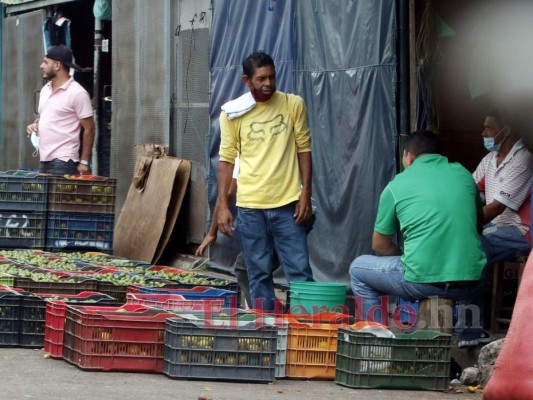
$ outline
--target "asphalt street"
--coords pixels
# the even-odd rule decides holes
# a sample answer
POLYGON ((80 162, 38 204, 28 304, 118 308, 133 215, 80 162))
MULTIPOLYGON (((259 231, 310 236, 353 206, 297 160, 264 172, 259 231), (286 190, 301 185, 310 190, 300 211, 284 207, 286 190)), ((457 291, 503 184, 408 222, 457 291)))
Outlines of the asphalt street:
POLYGON ((103 372, 91 372, 82 370, 62 360, 45 358, 43 350, 16 348, 0 348, 0 400, 112 400, 123 399, 162 400, 166 399, 179 400, 288 400, 309 399, 332 400, 375 400, 379 399, 410 400, 440 400, 457 399, 462 400, 481 399, 481 393, 469 394, 463 386, 462 393, 400 390, 357 390, 337 385, 333 381, 277 380, 270 384, 258 384, 227 382, 187 380, 173 380, 162 374, 103 372))

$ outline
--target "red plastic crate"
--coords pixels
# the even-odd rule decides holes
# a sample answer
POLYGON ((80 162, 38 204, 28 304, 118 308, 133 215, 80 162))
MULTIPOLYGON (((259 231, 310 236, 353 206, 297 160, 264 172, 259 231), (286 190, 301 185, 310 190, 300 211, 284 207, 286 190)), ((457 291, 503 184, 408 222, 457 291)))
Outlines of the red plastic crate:
POLYGON ((109 307, 73 306, 69 305, 66 310, 66 315, 63 358, 70 363, 87 370, 120 371, 153 372, 162 373, 164 364, 163 356, 165 333, 165 319, 170 318, 176 318, 176 314, 168 313, 158 309, 137 305, 125 305, 121 307, 109 307))
POLYGON ((224 305, 224 299, 202 300, 189 300, 181 295, 175 294, 142 293, 126 293, 126 304, 134 304, 161 307, 168 310, 183 311, 203 311, 220 312, 224 305))
POLYGON ((68 303, 85 304, 93 303, 101 305, 104 304, 115 304, 117 300, 110 296, 97 292, 83 292, 76 295, 39 294, 35 295, 44 298, 48 298, 46 304, 44 347, 45 352, 49 354, 53 358, 63 358, 63 343, 66 308, 68 303), (59 300, 52 300, 48 297, 60 297, 68 300, 67 301, 59 300))

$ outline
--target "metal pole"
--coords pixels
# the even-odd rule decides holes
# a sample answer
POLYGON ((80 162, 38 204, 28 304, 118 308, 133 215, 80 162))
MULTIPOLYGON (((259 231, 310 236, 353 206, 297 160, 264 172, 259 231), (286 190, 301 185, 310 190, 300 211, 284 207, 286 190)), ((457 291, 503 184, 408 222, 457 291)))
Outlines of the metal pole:
POLYGON ((100 109, 100 92, 99 88, 100 84, 100 58, 102 39, 102 30, 101 21, 95 17, 94 44, 93 78, 93 104, 95 128, 95 144, 92 153, 92 174, 98 174, 98 154, 97 150, 98 146, 100 129, 99 125, 100 109))

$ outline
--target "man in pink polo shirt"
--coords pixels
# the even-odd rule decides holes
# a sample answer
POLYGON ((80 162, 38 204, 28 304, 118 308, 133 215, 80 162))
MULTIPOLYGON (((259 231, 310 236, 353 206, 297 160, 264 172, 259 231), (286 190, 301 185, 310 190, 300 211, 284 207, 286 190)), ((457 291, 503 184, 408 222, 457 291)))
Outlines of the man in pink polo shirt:
POLYGON ((50 47, 40 66, 44 79, 50 80, 41 90, 38 109, 39 115, 37 119, 27 127, 27 134, 39 134, 40 172, 58 175, 84 173, 89 173, 91 154, 94 142, 95 128, 93 116, 93 110, 89 95, 85 89, 70 76, 69 69, 80 69, 72 61, 72 50, 64 45, 59 45, 50 47), (80 128, 83 128, 83 141, 80 140, 80 128))

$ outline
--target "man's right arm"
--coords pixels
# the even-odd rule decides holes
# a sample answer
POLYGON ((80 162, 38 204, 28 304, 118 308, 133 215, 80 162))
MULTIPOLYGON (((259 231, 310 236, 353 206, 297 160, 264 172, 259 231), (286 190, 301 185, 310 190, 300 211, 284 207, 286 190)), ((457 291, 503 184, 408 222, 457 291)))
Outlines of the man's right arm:
POLYGON ((228 194, 230 189, 232 178, 234 165, 232 163, 225 161, 219 161, 218 182, 218 196, 217 201, 219 205, 218 210, 218 219, 217 223, 219 231, 228 237, 232 237, 233 235, 234 226, 233 217, 229 209, 229 198, 228 194))
POLYGON ((385 235, 378 232, 374 231, 372 239, 372 248, 376 255, 381 256, 396 256, 402 254, 401 250, 394 242, 394 234, 389 235, 385 235))
POLYGON ((26 133, 29 135, 34 132, 38 132, 38 129, 39 115, 34 121, 27 126, 26 133))

